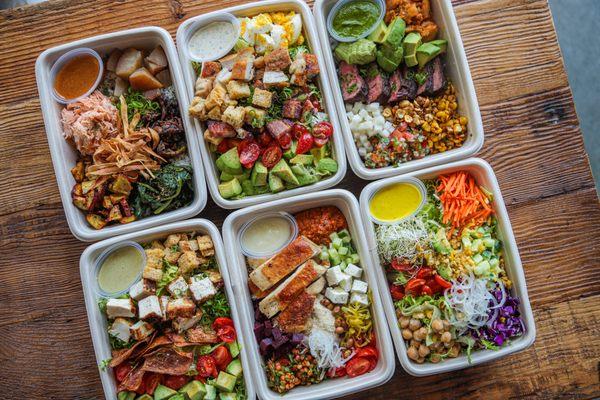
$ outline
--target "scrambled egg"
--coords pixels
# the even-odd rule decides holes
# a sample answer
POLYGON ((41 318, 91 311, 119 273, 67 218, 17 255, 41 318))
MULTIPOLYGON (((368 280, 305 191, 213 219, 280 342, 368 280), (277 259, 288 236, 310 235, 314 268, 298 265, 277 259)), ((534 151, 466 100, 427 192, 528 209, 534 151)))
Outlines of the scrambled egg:
POLYGON ((293 45, 299 45, 304 43, 304 38, 302 35, 302 20, 300 15, 292 11, 288 13, 281 12, 269 13, 262 13, 250 18, 240 18, 240 37, 250 45, 255 46, 257 53, 262 54, 280 47, 286 48, 293 45))

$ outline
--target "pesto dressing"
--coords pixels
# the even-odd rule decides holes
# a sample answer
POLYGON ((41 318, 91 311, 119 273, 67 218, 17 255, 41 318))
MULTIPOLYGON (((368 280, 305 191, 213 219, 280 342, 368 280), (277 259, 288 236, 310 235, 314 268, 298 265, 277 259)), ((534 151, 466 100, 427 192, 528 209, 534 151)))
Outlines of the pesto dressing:
POLYGON ((369 30, 377 21, 381 10, 378 5, 368 0, 359 0, 348 2, 339 9, 332 22, 333 29, 340 37, 357 38, 369 30))

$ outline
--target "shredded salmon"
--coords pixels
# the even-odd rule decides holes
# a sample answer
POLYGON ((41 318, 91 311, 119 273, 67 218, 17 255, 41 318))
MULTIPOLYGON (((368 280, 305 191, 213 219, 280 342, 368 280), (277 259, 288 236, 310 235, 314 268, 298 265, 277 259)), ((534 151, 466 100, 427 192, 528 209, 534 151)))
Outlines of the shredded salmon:
POLYGON ((451 226, 449 234, 455 231, 471 225, 479 226, 485 222, 494 212, 490 204, 490 200, 486 194, 471 175, 464 171, 460 171, 451 174, 440 176, 439 179, 440 183, 436 189, 443 207, 443 215, 442 222, 451 226))

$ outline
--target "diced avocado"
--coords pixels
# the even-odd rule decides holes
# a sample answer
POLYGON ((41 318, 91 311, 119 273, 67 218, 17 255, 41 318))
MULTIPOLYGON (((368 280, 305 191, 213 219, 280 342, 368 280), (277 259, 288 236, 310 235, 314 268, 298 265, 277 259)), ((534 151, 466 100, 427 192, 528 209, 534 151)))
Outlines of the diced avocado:
POLYGON ((439 54, 440 54, 441 50, 438 46, 436 46, 430 43, 425 43, 418 47, 416 55, 419 67, 419 68, 423 68, 425 65, 439 54))
POLYGON ((317 164, 317 170, 321 172, 323 172, 336 173, 338 169, 338 165, 336 161, 331 158, 326 157, 319 160, 317 164))
POLYGON ((236 341, 234 341, 230 343, 227 343, 227 346, 232 357, 235 358, 240 354, 240 346, 238 342, 236 341))
POLYGON ((283 183, 282 179, 272 173, 269 173, 268 178, 268 184, 269 188, 272 193, 277 193, 285 189, 284 183, 283 183))
POLYGON ((385 71, 389 73, 393 72, 394 71, 398 68, 399 64, 399 63, 394 62, 385 56, 382 51, 378 50, 377 53, 377 64, 385 71))
POLYGON ((205 384, 206 394, 203 400, 216 400, 217 394, 217 390, 213 385, 205 384))
POLYGON ((251 177, 251 181, 254 186, 266 186, 267 182, 268 169, 259 161, 257 161, 254 166, 252 170, 251 177))
POLYGON ((236 382, 236 377, 224 371, 220 371, 215 382, 215 387, 221 391, 228 392, 232 392, 236 382))
POLYGON ((122 391, 118 393, 118 395, 117 399, 120 400, 134 400, 136 395, 136 392, 122 391))
POLYGON ((229 363, 226 368, 226 372, 236 377, 239 377, 242 373, 242 367, 241 362, 239 358, 236 358, 229 363))
POLYGON ((169 400, 186 400, 186 398, 185 394, 177 394, 177 395, 170 397, 169 400))
POLYGON ((137 397, 136 400, 153 400, 153 397, 147 394, 144 394, 144 395, 137 397))
POLYGON ((402 18, 395 18, 388 27, 386 34, 383 40, 383 44, 390 46, 396 47, 402 45, 402 40, 404 36, 406 25, 402 18))
POLYGON ((335 56, 340 60, 342 60, 349 64, 365 65, 375 61, 377 45, 372 41, 362 38, 353 42, 343 42, 338 44, 334 51, 335 56))
POLYGON ((219 393, 219 400, 236 400, 237 398, 237 397, 236 393, 219 393))
POLYGON ((301 176, 307 175, 310 173, 309 172, 304 165, 300 164, 296 164, 298 165, 292 165, 291 168, 292 171, 296 177, 301 176))
POLYGON ((310 173, 306 175, 298 175, 297 177, 300 184, 300 186, 310 185, 319 181, 319 177, 314 174, 310 173))
POLYGON ((381 47, 381 50, 384 56, 388 59, 395 63, 401 64, 400 63, 402 62, 404 53, 402 46, 393 47, 385 45, 381 47))
POLYGON ((271 173, 272 173, 280 178, 284 181, 296 185, 300 185, 296 177, 291 170, 289 166, 285 160, 281 159, 272 169, 271 173))
POLYGON ((292 158, 296 155, 297 143, 297 141, 293 140, 295 141, 292 141, 291 147, 283 153, 283 158, 287 159, 285 160, 289 160, 292 158))
POLYGON ((224 171, 230 174, 235 175, 240 174, 243 172, 238 153, 237 149, 238 148, 234 147, 229 150, 216 159, 216 165, 219 170, 224 171))
POLYGON ((484 275, 488 275, 490 272, 490 267, 491 269, 490 263, 486 260, 485 260, 476 265, 474 269, 475 276, 476 275, 480 276, 484 275))
POLYGON ((300 154, 290 159, 290 164, 298 164, 309 165, 313 163, 314 159, 313 155, 307 154, 300 154))
POLYGON ((447 49, 447 40, 443 39, 438 39, 428 42, 440 48, 441 52, 439 53, 445 53, 447 49))
POLYGON ((416 55, 417 48, 422 44, 422 39, 421 35, 417 32, 410 32, 405 37, 402 44, 405 56, 416 55))
POLYGON ((243 170, 245 171, 241 174, 235 175, 234 177, 238 179, 239 182, 241 183, 245 181, 250 180, 251 170, 247 169, 249 170, 243 170))
POLYGON ((233 48, 235 52, 239 52, 239 51, 248 47, 250 47, 250 45, 244 39, 240 38, 239 37, 233 48))
POLYGON ((193 380, 180 389, 180 393, 186 394, 186 400, 203 400, 207 392, 203 383, 197 380, 193 380))
POLYGON ((310 151, 313 156, 315 165, 317 164, 319 160, 325 157, 326 157, 326 150, 325 146, 321 146, 323 147, 315 148, 311 149, 310 151))
POLYGON ((237 178, 235 178, 230 181, 219 184, 218 187, 219 192, 223 198, 229 198, 233 197, 242 193, 242 187, 237 178))
POLYGON ((226 182, 231 180, 234 179, 234 175, 228 173, 224 171, 222 171, 220 175, 220 181, 222 182, 226 182))
POLYGON ((254 188, 257 195, 269 193, 270 191, 270 189, 268 185, 264 185, 266 186, 262 186, 256 187, 254 188))
POLYGON ((154 400, 164 400, 169 398, 172 396, 176 395, 177 393, 176 391, 165 386, 159 384, 156 388, 154 392, 154 400))
POLYGON ((246 180, 242 182, 241 181, 242 190, 246 195, 251 196, 256 194, 255 188, 251 181, 252 180, 246 180))
POLYGON ((383 43, 385 37, 387 32, 388 28, 384 21, 382 20, 375 30, 368 36, 368 39, 376 43, 383 43))
POLYGON ((418 61, 416 55, 412 55, 408 56, 405 56, 404 59, 405 64, 409 67, 413 67, 417 65, 418 65, 418 61))

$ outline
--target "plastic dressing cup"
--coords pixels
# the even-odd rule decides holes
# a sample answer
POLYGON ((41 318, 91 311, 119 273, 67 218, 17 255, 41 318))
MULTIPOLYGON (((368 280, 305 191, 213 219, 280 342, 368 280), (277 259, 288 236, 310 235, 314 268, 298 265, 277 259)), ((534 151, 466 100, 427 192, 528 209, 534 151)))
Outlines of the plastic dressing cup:
POLYGON ((146 255, 143 247, 138 243, 131 241, 125 241, 112 245, 104 250, 97 259, 94 265, 95 287, 98 294, 102 297, 117 297, 129 291, 132 285, 138 282, 141 278, 143 269, 146 263, 146 255), (141 257, 140 265, 134 267, 139 270, 133 279, 129 283, 127 287, 122 290, 114 292, 107 292, 100 287, 99 280, 99 275, 104 263, 108 258, 111 255, 116 251, 128 247, 129 247, 134 249, 140 253, 141 257))
POLYGON ((233 14, 227 13, 221 13, 201 19, 192 24, 187 31, 187 36, 185 39, 183 48, 185 53, 190 60, 198 62, 204 62, 217 60, 227 55, 232 50, 240 36, 240 22, 233 14), (232 24, 234 29, 235 35, 231 42, 220 51, 205 57, 198 57, 192 54, 189 47, 191 39, 199 30, 203 29, 216 22, 227 22, 232 24))
POLYGON ((345 5, 360 0, 341 0, 336 3, 329 13, 327 17, 326 26, 329 33, 332 38, 339 42, 353 42, 365 37, 369 35, 379 26, 385 15, 386 9, 386 4, 384 0, 366 0, 376 4, 380 8, 380 12, 378 17, 375 23, 367 30, 363 33, 355 37, 347 37, 339 36, 333 28, 333 21, 335 17, 341 8, 345 5))
POLYGON ((420 179, 409 177, 391 182, 376 189, 371 195, 368 202, 369 214, 372 221, 380 225, 391 225, 414 216, 423 208, 427 201, 427 190, 424 184, 420 179), (414 211, 408 214, 392 220, 381 220, 374 216, 371 211, 371 203, 376 195, 383 190, 388 189, 392 186, 400 184, 407 184, 415 187, 420 194, 421 199, 419 204, 414 211))
MULTIPOLYGON (((250 258, 262 258, 269 257, 275 254, 292 242, 298 236, 298 226, 295 218, 290 214, 286 212, 270 212, 261 214, 244 223, 238 234, 238 240, 243 254, 250 258), (250 249, 245 245, 244 236, 251 233, 250 229, 253 225, 261 220, 270 219, 270 218, 281 219, 286 221, 289 225, 289 236, 284 240, 282 240, 280 245, 266 251, 256 251, 256 249, 250 249)), ((273 240, 280 239, 274 237, 273 240)))
POLYGON ((58 102, 62 104, 67 104, 75 102, 90 95, 99 85, 103 75, 104 69, 104 65, 101 57, 96 51, 90 48, 76 48, 60 56, 55 62, 51 68, 50 73, 50 79, 52 83, 52 97, 58 102), (92 55, 98 62, 99 67, 98 71, 98 75, 94 83, 86 93, 76 98, 70 99, 66 99, 59 94, 54 87, 54 84, 57 76, 61 69, 70 61, 75 58, 82 56, 83 55, 92 55))

